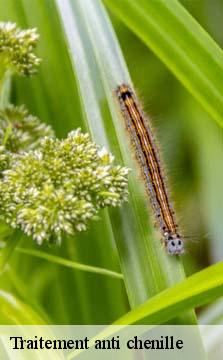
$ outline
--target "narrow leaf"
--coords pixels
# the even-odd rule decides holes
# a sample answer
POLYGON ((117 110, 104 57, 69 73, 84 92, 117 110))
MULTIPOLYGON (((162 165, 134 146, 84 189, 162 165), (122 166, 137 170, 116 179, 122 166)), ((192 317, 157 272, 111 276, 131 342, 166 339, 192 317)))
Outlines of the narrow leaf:
MULTIPOLYGON (((124 326, 136 324, 151 324, 151 326, 162 324, 177 315, 186 310, 203 305, 219 297, 223 296, 223 262, 221 262, 197 273, 189 277, 181 283, 160 293, 114 322, 112 325, 117 325, 108 327, 103 331, 97 335, 97 339, 103 339, 111 336, 119 330, 121 330, 116 326, 124 326)), ((73 351, 68 355, 67 360, 70 360, 76 357, 81 351, 73 351)), ((196 327, 190 330, 196 334, 196 327)), ((92 345, 95 339, 91 339, 90 344, 92 345)), ((202 348, 197 349, 202 352, 202 348)), ((205 359, 205 355, 203 352, 203 356, 205 359)))
POLYGON ((114 323, 114 325, 120 325, 141 323, 160 324, 168 320, 172 317, 187 309, 200 306, 208 303, 222 296, 223 296, 223 262, 220 262, 201 271, 189 277, 181 283, 176 285, 173 287, 162 292, 135 309, 126 314, 114 323))
POLYGON ((16 252, 17 251, 21 253, 33 256, 50 261, 50 262, 64 266, 77 270, 78 270, 104 275, 115 278, 119 279, 123 279, 123 275, 119 273, 106 269, 98 267, 88 265, 80 263, 66 259, 41 251, 29 249, 27 248, 16 248, 16 252))

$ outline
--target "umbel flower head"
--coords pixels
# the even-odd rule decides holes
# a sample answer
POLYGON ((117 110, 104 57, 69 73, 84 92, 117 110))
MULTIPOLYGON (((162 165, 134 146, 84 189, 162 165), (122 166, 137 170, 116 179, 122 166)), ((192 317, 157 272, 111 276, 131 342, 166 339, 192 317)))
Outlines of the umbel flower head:
POLYGON ((127 199, 128 192, 127 187, 127 180, 128 168, 112 165, 113 157, 104 149, 100 149, 90 138, 88 134, 83 134, 79 129, 70 133, 66 139, 62 140, 47 138, 43 139, 38 150, 14 156, 9 170, 5 171, 0 184, 0 201, 2 218, 13 227, 21 228, 26 234, 31 236, 40 244, 45 240, 59 243, 63 234, 71 235, 78 231, 86 230, 89 220, 95 218, 100 208, 107 206, 118 206, 127 199))
POLYGON ((51 137, 55 136, 51 126, 41 123, 39 119, 35 116, 29 114, 27 109, 23 106, 6 105, 8 106, 0 109, 0 146, 4 146, 5 150, 14 153, 18 153, 22 151, 25 151, 38 148, 40 144, 42 138, 47 136, 51 137))
POLYGON ((38 66, 41 60, 32 52, 36 46, 39 35, 37 33, 36 29, 32 29, 22 30, 17 27, 16 24, 8 22, 0 22, 0 62, 3 66, 2 73, 9 69, 13 72, 22 75, 31 75, 35 73, 38 66))

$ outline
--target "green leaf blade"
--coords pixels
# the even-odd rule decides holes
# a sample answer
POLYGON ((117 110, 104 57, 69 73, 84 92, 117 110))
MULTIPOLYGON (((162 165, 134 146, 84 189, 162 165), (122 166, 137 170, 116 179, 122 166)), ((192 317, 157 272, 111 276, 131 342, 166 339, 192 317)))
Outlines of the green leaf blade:
POLYGON ((182 311, 203 305, 223 296, 223 262, 220 262, 205 269, 189 277, 179 284, 160 293, 137 308, 125 315, 114 323, 116 325, 121 325, 141 323, 161 324, 165 321, 167 321, 178 314, 182 311))
MULTIPOLYGON (((151 324, 151 328, 156 325, 163 324, 163 321, 167 321, 183 311, 200 306, 220 297, 223 296, 223 262, 220 262, 201 271, 189 277, 182 282, 158 294, 151 299, 131 311, 115 321, 112 325, 97 335, 97 339, 104 339, 116 333, 120 329, 116 326, 124 326, 134 325, 151 324)), ((195 326, 191 327, 192 339, 196 339, 199 334, 199 329, 195 326)), ((197 346, 197 351, 196 355, 201 354, 203 359, 206 356, 203 348, 197 346)), ((68 360, 75 358, 79 353, 75 351, 68 355, 68 360)), ((91 339, 91 344, 94 343, 95 338, 91 339)))
MULTIPOLYGON (((95 96, 90 106, 98 108, 97 119, 89 117, 90 112, 86 111, 86 120, 94 138, 99 138, 98 132, 101 128, 100 134, 104 133, 105 137, 100 139, 100 143, 107 143, 118 161, 122 162, 133 170, 129 180, 130 197, 129 204, 125 204, 121 209, 109 212, 113 233, 119 252, 120 262, 131 307, 135 307, 149 298, 168 287, 183 280, 185 276, 180 257, 169 257, 162 246, 160 240, 152 229, 149 219, 150 215, 148 208, 148 199, 145 195, 144 182, 140 181, 138 168, 129 149, 129 143, 124 126, 124 119, 120 115, 120 111, 114 94, 116 87, 124 82, 131 85, 131 80, 120 49, 108 18, 100 2, 75 1, 72 5, 68 2, 63 3, 57 1, 58 12, 63 20, 72 15, 73 19, 69 21, 70 27, 63 21, 67 43, 71 50, 70 54, 79 85, 80 96, 82 97, 84 109, 88 110, 89 102, 87 89, 92 89, 95 96), (88 68, 83 73, 90 75, 85 77, 79 67, 82 60, 88 68), (101 106, 102 102, 108 108, 106 117, 102 117, 101 106), (108 47, 115 51, 107 51, 108 47), (92 66, 95 67, 92 75, 92 66), (81 27, 84 23, 86 27, 81 27)), ((185 314, 185 322, 196 323, 193 311, 189 314, 185 314)))

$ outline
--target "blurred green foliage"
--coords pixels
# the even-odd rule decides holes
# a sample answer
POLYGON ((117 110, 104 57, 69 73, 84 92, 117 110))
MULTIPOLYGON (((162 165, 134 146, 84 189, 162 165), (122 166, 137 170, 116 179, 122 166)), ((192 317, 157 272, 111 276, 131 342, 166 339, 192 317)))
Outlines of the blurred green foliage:
MULTIPOLYGON (((136 89, 146 111, 151 117, 165 163, 172 194, 176 204, 178 218, 186 237, 188 252, 183 258, 187 273, 191 274, 223 258, 223 194, 222 190, 223 178, 223 133, 221 128, 210 119, 207 114, 152 52, 114 16, 110 15, 136 89)), ((9 291, 28 303, 44 318, 53 323, 76 323, 83 324, 110 323, 127 311, 129 307, 124 287, 121 281, 114 279, 103 279, 94 274, 80 273, 21 254, 14 254, 10 265, 14 268, 2 276, 0 287, 9 291)), ((38 77, 31 79, 14 79, 12 97, 14 102, 19 105, 25 103, 31 112, 52 125, 59 137, 65 136, 68 131, 82 124, 84 130, 77 88, 73 80, 63 37, 57 30, 59 25, 58 18, 52 10, 52 0, 44 0, 41 5, 46 7, 46 18, 38 13, 38 6, 33 1, 33 12, 24 13, 23 6, 28 4, 28 0, 18 0, 15 7, 15 0, 10 0, 5 7, 5 0, 0 0, 1 21, 20 21, 19 26, 36 26, 45 22, 43 28, 47 34, 47 42, 44 38, 44 32, 41 33, 39 49, 39 54, 48 54, 49 58, 44 58, 38 77), (46 105, 33 96, 37 91, 40 80, 55 87, 55 94, 44 93, 44 87, 42 96, 46 97, 46 105), (54 67, 54 56, 57 56, 55 43, 60 47, 61 67, 54 67), (54 84, 53 77, 58 72, 62 83, 54 84), (43 70, 49 72, 49 77, 42 79, 43 70), (63 77, 63 66, 69 76, 63 77), (27 92, 29 81, 32 92, 27 92), (64 102, 73 104, 64 108, 64 102), (75 114, 72 112, 75 105, 75 114), (65 93, 60 89, 66 89, 65 93)), ((106 214, 100 224, 100 234, 97 225, 93 224, 90 230, 76 239, 76 246, 73 239, 65 239, 65 246, 49 250, 54 254, 92 265, 105 267, 115 271, 119 271, 117 252, 114 244, 105 244, 102 235, 107 233, 106 214), (94 256, 92 256, 92 240, 97 237, 98 241, 93 243, 94 256)), ((185 0, 181 2, 219 44, 223 45, 223 39, 220 14, 223 10, 222 0, 185 0)), ((22 243, 26 246, 28 240, 24 239, 22 243)), ((48 247, 44 245, 43 250, 48 252, 48 247)), ((29 242, 30 247, 36 246, 29 242)))

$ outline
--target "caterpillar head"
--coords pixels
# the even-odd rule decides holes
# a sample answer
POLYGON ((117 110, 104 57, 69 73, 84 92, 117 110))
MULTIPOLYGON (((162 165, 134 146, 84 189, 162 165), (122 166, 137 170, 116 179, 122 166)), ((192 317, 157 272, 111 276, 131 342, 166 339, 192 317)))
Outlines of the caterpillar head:
POLYGON ((184 251, 184 242, 181 237, 177 234, 169 234, 166 240, 166 247, 167 253, 173 255, 178 254, 182 254, 184 251))

